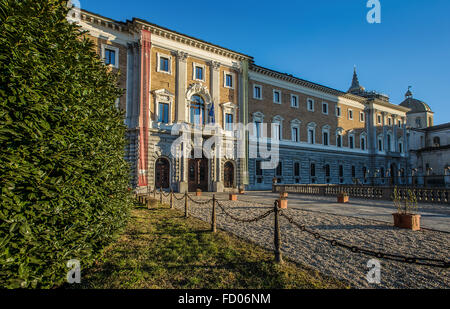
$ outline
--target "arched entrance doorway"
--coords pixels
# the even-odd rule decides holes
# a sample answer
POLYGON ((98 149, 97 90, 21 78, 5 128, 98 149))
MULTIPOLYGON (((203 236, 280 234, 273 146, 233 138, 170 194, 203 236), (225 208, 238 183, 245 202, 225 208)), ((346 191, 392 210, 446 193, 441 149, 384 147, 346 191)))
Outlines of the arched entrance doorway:
POLYGON ((225 163, 224 168, 224 184, 225 188, 233 188, 234 186, 234 166, 232 162, 229 161, 225 163))
POLYGON ((208 160, 204 158, 199 159, 189 159, 188 164, 188 189, 190 192, 194 192, 199 189, 205 192, 208 191, 208 160))
POLYGON ((155 187, 159 189, 160 188, 166 189, 170 188, 170 164, 168 160, 164 158, 160 158, 156 161, 155 168, 155 187))

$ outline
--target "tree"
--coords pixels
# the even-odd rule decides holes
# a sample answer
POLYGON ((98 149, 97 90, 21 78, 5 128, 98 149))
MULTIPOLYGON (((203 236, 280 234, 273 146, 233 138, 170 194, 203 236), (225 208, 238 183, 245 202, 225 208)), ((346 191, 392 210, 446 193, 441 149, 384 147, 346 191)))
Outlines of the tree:
POLYGON ((114 103, 122 92, 117 85, 117 75, 110 72, 94 52, 93 43, 84 36, 78 26, 69 24, 66 19, 68 8, 65 0, 0 0, 0 178, 1 190, 0 205, 0 287, 39 287, 48 288, 60 285, 65 282, 68 269, 66 263, 72 259, 79 259, 83 268, 88 267, 114 238, 127 221, 131 202, 128 190, 130 179, 129 167, 124 159, 124 152, 126 144, 123 116, 116 108, 114 103))

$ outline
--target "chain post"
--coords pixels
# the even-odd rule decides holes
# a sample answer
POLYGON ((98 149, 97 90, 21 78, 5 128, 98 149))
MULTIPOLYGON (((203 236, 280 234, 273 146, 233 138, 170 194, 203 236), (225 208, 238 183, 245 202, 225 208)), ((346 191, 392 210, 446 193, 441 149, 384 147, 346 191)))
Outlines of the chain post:
POLYGON ((147 209, 151 209, 151 199, 150 195, 148 195, 145 200, 147 207, 147 209))
POLYGON ((173 192, 171 189, 170 196, 170 208, 173 209, 174 208, 173 205, 173 192))
POLYGON ((160 187, 160 204, 162 204, 163 200, 162 201, 163 198, 163 194, 162 196, 163 192, 162 194, 163 190, 162 192, 162 187, 160 187))
POLYGON ((274 236, 275 256, 275 262, 278 263, 283 263, 283 261, 281 249, 281 235, 279 221, 279 210, 280 212, 279 205, 278 206, 279 201, 275 201, 274 206, 274 218, 275 216, 274 223, 274 236))
POLYGON ((212 227, 212 233, 216 233, 217 232, 216 223, 216 198, 214 193, 213 197, 212 216, 212 221, 211 219, 212 227))
POLYGON ((185 196, 185 218, 188 218, 189 217, 188 210, 188 194, 186 191, 185 196))

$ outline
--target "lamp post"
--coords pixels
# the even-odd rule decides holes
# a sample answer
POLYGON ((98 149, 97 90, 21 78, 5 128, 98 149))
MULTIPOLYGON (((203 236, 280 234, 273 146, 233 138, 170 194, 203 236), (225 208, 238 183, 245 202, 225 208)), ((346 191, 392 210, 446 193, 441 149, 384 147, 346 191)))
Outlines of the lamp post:
POLYGON ((418 169, 416 168, 412 168, 414 169, 411 169, 412 182, 412 186, 414 187, 416 186, 416 182, 415 177, 417 173, 418 169))
POLYGON ((430 175, 433 170, 433 168, 429 167, 426 169, 427 173, 425 181, 425 187, 429 187, 428 186, 429 177, 430 175))
POLYGON ((375 178, 378 177, 379 173, 380 173, 380 169, 376 169, 372 178, 372 186, 374 186, 375 182, 375 178))

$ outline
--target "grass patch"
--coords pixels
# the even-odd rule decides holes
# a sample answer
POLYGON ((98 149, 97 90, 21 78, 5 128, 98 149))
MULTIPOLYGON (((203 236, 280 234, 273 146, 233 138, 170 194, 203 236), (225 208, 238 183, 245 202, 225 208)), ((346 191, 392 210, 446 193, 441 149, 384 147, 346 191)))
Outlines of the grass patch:
POLYGON ((133 210, 131 219, 126 230, 119 240, 108 248, 99 262, 93 268, 82 271, 82 283, 76 288, 115 289, 263 289, 307 289, 330 288, 348 288, 345 284, 335 279, 322 276, 317 272, 287 261, 280 266, 273 262, 273 253, 221 230, 212 235, 209 224, 193 218, 185 219, 183 213, 155 204, 151 210, 141 208, 133 210))

